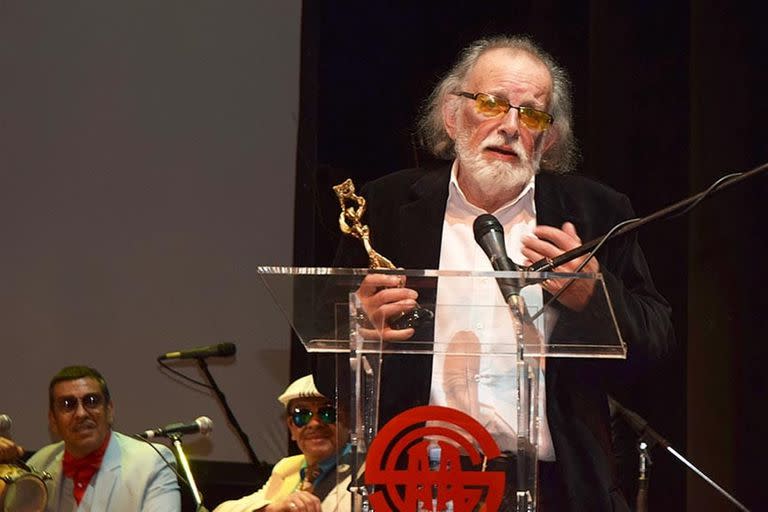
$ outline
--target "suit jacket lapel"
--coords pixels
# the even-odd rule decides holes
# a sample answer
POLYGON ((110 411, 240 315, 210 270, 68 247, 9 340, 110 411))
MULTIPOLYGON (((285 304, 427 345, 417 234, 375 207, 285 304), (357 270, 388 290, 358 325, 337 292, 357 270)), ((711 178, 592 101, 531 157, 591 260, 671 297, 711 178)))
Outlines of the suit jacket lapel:
POLYGON ((412 200, 402 205, 399 211, 399 218, 401 238, 400 256, 395 263, 405 268, 420 269, 434 269, 438 267, 443 223, 448 192, 448 185, 450 178, 450 167, 441 166, 440 168, 429 172, 411 185, 409 196, 412 200))
POLYGON ((565 220, 563 215, 564 209, 562 202, 561 190, 554 184, 549 175, 540 173, 536 175, 535 197, 536 217, 537 225, 547 225, 560 228, 565 220))
POLYGON ((565 221, 574 223, 581 239, 585 242, 604 233, 598 229, 605 223, 605 219, 601 218, 599 209, 575 202, 577 197, 582 201, 580 187, 584 187, 579 181, 573 180, 567 181, 558 179, 558 176, 546 172, 536 175, 536 191, 535 196, 537 216, 537 224, 548 225, 560 228, 565 221))
POLYGON ((46 510, 58 510, 60 506, 62 482, 62 463, 64 451, 63 444, 62 445, 61 452, 54 458, 52 464, 44 468, 34 468, 46 471, 51 475, 51 479, 46 482, 49 495, 48 497, 49 503, 46 510))
POLYGON ((97 478, 93 503, 94 510, 108 510, 111 496, 117 481, 118 471, 122 463, 122 455, 116 432, 111 432, 111 438, 102 460, 101 466, 97 474, 97 478))
POLYGON ((349 499, 350 493, 347 488, 351 471, 350 465, 345 462, 344 458, 341 463, 315 487, 314 492, 322 502, 322 510, 326 512, 338 510, 339 502, 349 499))

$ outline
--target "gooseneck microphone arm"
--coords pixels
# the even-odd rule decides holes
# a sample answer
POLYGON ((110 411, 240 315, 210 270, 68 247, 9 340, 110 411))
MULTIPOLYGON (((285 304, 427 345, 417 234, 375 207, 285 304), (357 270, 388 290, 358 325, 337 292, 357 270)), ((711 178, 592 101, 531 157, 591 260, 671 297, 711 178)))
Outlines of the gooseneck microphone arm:
POLYGON ((603 236, 596 238, 558 256, 553 258, 545 258, 535 262, 523 270, 529 271, 542 272, 550 271, 561 265, 588 253, 600 243, 632 232, 644 225, 654 221, 672 216, 673 214, 684 213, 694 207, 701 201, 710 196, 735 184, 760 174, 768 169, 768 163, 765 163, 746 172, 727 176, 716 183, 706 190, 657 211, 632 223, 626 225, 617 230, 607 238, 603 236))
POLYGON ((209 383, 211 388, 214 392, 223 408, 229 422, 236 431, 248 455, 251 462, 257 466, 263 466, 264 464, 257 456, 251 445, 250 441, 247 435, 241 427, 229 405, 225 396, 212 375, 205 360, 206 359, 197 359, 197 363, 205 375, 209 383))
MULTIPOLYGON (((497 283, 504 299, 515 321, 514 325, 517 348, 516 352, 517 398, 519 411, 517 429, 517 456, 516 473, 518 489, 527 489, 529 485, 527 477, 531 470, 529 461, 533 446, 529 441, 531 418, 529 414, 531 399, 530 387, 531 383, 529 376, 533 373, 525 356, 525 327, 532 322, 520 290, 525 286, 524 279, 497 278, 497 283)), ((506 250, 504 230, 497 218, 490 214, 483 214, 474 219, 473 230, 475 240, 487 256, 494 270, 506 272, 519 272, 521 268, 509 258, 506 250)), ((529 491, 517 491, 517 510, 529 510, 532 505, 532 497, 529 491)))
POLYGON ((613 398, 609 396, 609 401, 614 410, 618 412, 633 429, 637 434, 641 443, 647 443, 651 449, 656 443, 664 448, 694 472, 701 478, 731 502, 738 508, 744 512, 751 512, 746 507, 700 470, 679 453, 673 449, 669 442, 650 427, 647 421, 633 411, 626 408, 613 398))

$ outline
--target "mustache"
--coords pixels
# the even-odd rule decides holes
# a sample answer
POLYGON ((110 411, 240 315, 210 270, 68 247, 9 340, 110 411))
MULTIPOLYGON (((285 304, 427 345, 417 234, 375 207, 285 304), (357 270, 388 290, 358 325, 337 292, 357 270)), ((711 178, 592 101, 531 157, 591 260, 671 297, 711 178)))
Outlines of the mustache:
POLYGON ((303 428, 301 433, 302 437, 322 435, 323 436, 331 436, 333 433, 330 427, 324 424, 318 425, 308 425, 303 428))
POLYGON ((527 160, 529 155, 527 153, 521 141, 517 138, 506 137, 501 134, 492 134, 482 141, 481 150, 491 147, 503 147, 514 151, 522 159, 527 160))
POLYGON ((493 133, 486 137, 483 141, 483 146, 501 146, 503 145, 512 147, 520 145, 519 138, 515 137, 506 137, 502 134, 498 133, 493 133))
POLYGON ((78 430, 84 428, 93 428, 96 426, 96 422, 93 421, 89 419, 80 422, 73 426, 74 430, 78 430))

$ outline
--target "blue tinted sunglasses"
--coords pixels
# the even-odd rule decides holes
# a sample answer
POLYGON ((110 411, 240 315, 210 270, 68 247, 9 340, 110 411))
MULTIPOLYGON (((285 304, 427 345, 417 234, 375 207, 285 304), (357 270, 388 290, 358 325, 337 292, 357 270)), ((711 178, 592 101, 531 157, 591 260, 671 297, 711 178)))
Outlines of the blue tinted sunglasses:
POLYGON ((312 417, 316 415, 319 420, 326 425, 336 423, 336 410, 334 406, 330 405, 326 405, 319 408, 315 411, 307 407, 294 407, 290 413, 291 420, 296 427, 301 428, 307 425, 311 421, 312 417))

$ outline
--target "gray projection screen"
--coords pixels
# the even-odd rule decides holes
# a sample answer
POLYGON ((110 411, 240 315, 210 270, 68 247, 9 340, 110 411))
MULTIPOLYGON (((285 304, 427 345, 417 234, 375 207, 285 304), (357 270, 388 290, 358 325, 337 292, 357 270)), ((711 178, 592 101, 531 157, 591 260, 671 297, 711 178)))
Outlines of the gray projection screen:
MULTIPOLYGON (((256 265, 290 265, 292 260, 295 154, 298 113, 301 1, 67 1, 0 1, 0 359, 0 411, 13 417, 12 437, 32 451, 51 441, 47 426, 47 382, 58 369, 69 364, 90 364, 105 373, 115 402, 117 430, 130 433, 206 415, 214 419, 213 437, 186 436, 185 447, 192 458, 247 462, 247 457, 212 393, 187 384, 162 372, 154 359, 162 352, 229 341, 237 343, 237 358, 210 362, 211 369, 261 459, 275 463, 286 451, 286 434, 276 397, 289 381, 289 330, 258 281, 256 265)), ((194 364, 182 363, 174 367, 198 379, 204 378, 194 364)))

